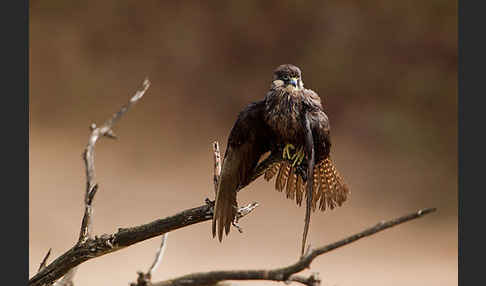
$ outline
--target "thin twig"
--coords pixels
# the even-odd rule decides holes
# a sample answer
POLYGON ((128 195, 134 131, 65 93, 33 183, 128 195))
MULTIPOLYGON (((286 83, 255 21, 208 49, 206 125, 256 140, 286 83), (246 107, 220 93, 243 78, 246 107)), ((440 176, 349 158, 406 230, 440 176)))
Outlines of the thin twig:
POLYGON ((49 257, 51 253, 52 248, 50 248, 45 256, 42 261, 38 269, 38 272, 42 270, 44 268, 45 268, 47 260, 49 257))
POLYGON ((149 269, 147 273, 151 275, 155 269, 159 266, 165 252, 167 245, 167 241, 168 233, 165 233, 162 237, 161 243, 159 248, 156 254, 155 259, 153 263, 149 269))
POLYGON ((309 286, 316 286, 320 285, 321 281, 319 277, 318 273, 314 273, 308 277, 299 275, 292 275, 288 278, 288 282, 296 282, 309 286))
POLYGON ((290 280, 308 285, 314 285, 309 278, 305 278, 298 276, 291 276, 302 271, 309 267, 312 261, 318 256, 338 248, 349 244, 358 240, 389 228, 411 220, 416 219, 437 210, 434 208, 429 208, 396 218, 385 222, 381 222, 376 225, 358 233, 336 242, 313 250, 309 253, 303 256, 295 263, 286 267, 269 270, 248 270, 226 271, 215 271, 203 273, 196 273, 169 280, 153 283, 152 286, 182 286, 211 285, 226 280, 262 280, 286 282, 290 280))
POLYGON ((168 233, 165 233, 162 237, 161 243, 156 253, 154 261, 146 273, 140 272, 142 271, 137 272, 138 276, 137 281, 136 283, 130 283, 130 286, 146 286, 151 284, 151 280, 153 271, 159 266, 164 254, 167 245, 166 240, 167 242, 168 233))
POLYGON ((213 148, 214 168, 214 174, 213 178, 214 188, 215 196, 216 194, 218 189, 218 185, 219 179, 221 172, 221 158, 219 145, 218 141, 214 141, 216 142, 213 142, 213 148))
POLYGON ((238 224, 240 219, 245 216, 252 212, 255 208, 259 206, 258 202, 253 202, 244 207, 239 208, 236 215, 235 219, 232 223, 233 226, 237 228, 237 230, 241 233, 243 233, 243 228, 238 224))

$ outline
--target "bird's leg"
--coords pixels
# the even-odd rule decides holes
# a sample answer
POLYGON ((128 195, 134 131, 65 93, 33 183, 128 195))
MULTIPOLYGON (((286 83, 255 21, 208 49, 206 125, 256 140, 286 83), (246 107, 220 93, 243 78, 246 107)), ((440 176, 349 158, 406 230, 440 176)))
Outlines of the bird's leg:
POLYGON ((294 145, 289 143, 288 145, 287 143, 283 149, 283 153, 282 155, 283 159, 287 159, 292 160, 294 156, 291 156, 290 153, 289 149, 295 149, 295 146, 294 145))

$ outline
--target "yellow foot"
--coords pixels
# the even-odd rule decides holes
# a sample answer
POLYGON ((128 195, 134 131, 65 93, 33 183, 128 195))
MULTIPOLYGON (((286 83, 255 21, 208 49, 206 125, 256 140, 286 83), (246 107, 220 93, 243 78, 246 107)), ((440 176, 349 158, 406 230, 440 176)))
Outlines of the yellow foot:
POLYGON ((299 147, 295 153, 291 155, 290 149, 291 150, 292 150, 296 149, 294 145, 289 143, 284 147, 282 157, 291 161, 292 161, 292 166, 297 166, 301 164, 305 156, 305 154, 304 150, 302 146, 299 147))
POLYGON ((295 148, 296 147, 292 144, 288 144, 284 147, 283 152, 282 156, 284 158, 282 159, 287 159, 292 160, 293 158, 294 157, 290 155, 290 153, 289 149, 290 149, 294 150, 295 148))
POLYGON ((302 146, 300 146, 297 151, 292 157, 291 159, 293 160, 292 166, 297 166, 301 164, 305 156, 305 153, 302 146))

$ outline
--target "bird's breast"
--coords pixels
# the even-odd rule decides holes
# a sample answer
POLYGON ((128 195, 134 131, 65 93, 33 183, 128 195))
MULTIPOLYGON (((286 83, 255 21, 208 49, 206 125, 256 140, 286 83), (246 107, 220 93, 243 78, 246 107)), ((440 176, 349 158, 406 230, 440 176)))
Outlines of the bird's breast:
POLYGON ((301 140, 302 134, 302 128, 299 119, 302 106, 302 98, 298 93, 290 92, 283 90, 280 94, 276 94, 273 98, 269 98, 266 108, 266 114, 265 118, 267 123, 273 131, 282 141, 290 143, 297 143, 301 140))

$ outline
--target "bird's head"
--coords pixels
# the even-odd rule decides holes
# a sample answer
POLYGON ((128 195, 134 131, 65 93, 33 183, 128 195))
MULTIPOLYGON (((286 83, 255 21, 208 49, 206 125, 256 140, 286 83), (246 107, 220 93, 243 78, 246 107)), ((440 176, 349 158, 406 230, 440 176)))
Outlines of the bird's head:
POLYGON ((292 89, 303 89, 303 83, 301 74, 301 70, 296 66, 289 64, 285 64, 277 67, 274 71, 273 81, 274 85, 292 89))

